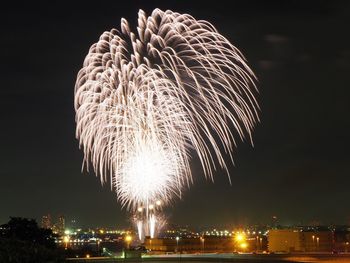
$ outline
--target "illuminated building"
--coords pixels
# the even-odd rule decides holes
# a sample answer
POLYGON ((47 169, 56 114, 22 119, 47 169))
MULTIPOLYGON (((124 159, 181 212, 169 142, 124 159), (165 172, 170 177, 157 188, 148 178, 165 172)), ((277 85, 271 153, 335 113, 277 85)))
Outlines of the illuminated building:
POLYGON ((42 216, 41 225, 42 228, 49 229, 52 227, 51 217, 50 214, 49 214, 42 216))
POLYGON ((334 233, 329 230, 306 230, 284 229, 271 229, 268 234, 268 248, 270 252, 330 252, 333 250, 334 238, 334 233))
POLYGON ((63 234, 65 230, 65 219, 63 215, 60 215, 58 218, 57 229, 58 233, 59 233, 63 234))
POLYGON ((271 252, 285 252, 302 251, 302 237, 299 230, 285 229, 271 229, 268 234, 268 250, 271 252))
MULTIPOLYGON (((258 242, 263 242, 254 238, 247 238, 238 242, 234 238, 230 237, 222 237, 202 236, 204 237, 182 238, 178 237, 174 238, 152 238, 154 239, 146 238, 145 241, 145 247, 150 250, 154 251, 165 252, 188 252, 192 253, 205 252, 215 252, 228 253, 236 251, 249 252, 257 251, 259 248, 258 242)), ((264 239, 263 243, 260 247, 267 245, 264 239)))
POLYGON ((154 239, 146 238, 145 241, 145 247, 153 251, 173 252, 175 251, 179 252, 183 251, 190 252, 199 252, 203 251, 210 252, 234 252, 234 241, 232 238, 222 237, 214 237, 192 238, 182 238, 176 237, 178 238, 152 238, 154 239))
POLYGON ((334 238, 334 234, 332 231, 328 230, 323 230, 325 231, 304 231, 302 232, 303 236, 303 240, 306 252, 329 252, 333 251, 334 238))

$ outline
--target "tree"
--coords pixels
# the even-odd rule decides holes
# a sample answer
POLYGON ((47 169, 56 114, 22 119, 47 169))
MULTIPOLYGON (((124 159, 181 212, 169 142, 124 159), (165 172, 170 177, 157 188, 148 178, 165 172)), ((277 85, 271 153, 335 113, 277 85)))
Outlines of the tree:
POLYGON ((37 223, 34 219, 30 219, 17 217, 11 217, 8 223, 0 226, 0 262, 12 262, 16 263, 19 262, 23 263, 40 262, 61 262, 62 258, 56 246, 54 237, 55 237, 50 229, 43 229, 38 227, 37 223))

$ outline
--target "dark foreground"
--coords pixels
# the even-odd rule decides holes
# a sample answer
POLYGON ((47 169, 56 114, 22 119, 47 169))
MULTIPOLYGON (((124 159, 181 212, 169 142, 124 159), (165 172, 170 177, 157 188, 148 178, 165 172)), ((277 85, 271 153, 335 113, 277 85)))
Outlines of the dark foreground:
POLYGON ((279 254, 272 255, 268 254, 257 255, 251 254, 208 254, 200 255, 188 254, 186 255, 157 255, 147 256, 137 260, 132 259, 112 258, 105 258, 101 257, 97 258, 81 258, 67 259, 67 262, 76 263, 91 263, 96 262, 100 263, 125 262, 141 262, 156 263, 162 261, 169 263, 191 263, 195 262, 202 263, 218 262, 251 263, 275 263, 302 262, 306 263, 310 262, 330 263, 334 262, 345 263, 350 263, 350 254, 279 254))

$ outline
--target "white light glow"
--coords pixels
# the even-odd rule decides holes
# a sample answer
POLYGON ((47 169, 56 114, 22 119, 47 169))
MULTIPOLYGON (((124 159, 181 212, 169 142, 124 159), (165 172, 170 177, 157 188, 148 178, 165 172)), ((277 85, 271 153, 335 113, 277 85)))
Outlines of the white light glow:
POLYGON ((149 223, 150 225, 150 237, 153 238, 154 238, 156 222, 156 218, 154 214, 153 213, 150 217, 149 223))
POLYGON ((143 223, 142 221, 138 221, 137 223, 137 227, 139 240, 143 240, 143 233, 142 229, 143 227, 143 223))

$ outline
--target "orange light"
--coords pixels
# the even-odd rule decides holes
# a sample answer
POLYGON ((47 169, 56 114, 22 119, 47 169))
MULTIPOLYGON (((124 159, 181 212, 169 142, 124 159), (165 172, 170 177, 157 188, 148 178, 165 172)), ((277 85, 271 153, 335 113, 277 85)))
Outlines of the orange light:
POLYGON ((248 247, 248 244, 246 243, 241 243, 240 246, 243 250, 244 249, 248 247))
POLYGON ((125 237, 125 241, 127 242, 131 242, 132 240, 132 236, 128 235, 125 237))
POLYGON ((245 235, 240 233, 237 233, 235 236, 235 240, 238 242, 244 241, 245 239, 245 235))

